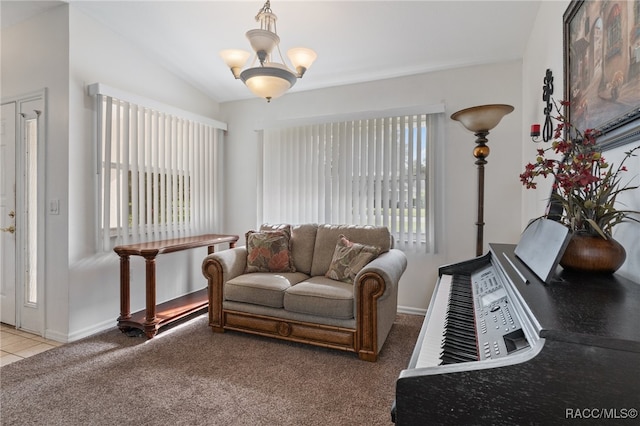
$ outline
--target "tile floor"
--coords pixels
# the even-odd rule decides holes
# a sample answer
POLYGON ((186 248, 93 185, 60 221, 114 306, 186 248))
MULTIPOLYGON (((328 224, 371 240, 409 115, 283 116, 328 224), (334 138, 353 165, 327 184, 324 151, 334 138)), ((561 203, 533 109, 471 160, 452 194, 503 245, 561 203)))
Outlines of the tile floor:
POLYGON ((61 345, 61 343, 43 338, 39 336, 15 329, 15 327, 2 323, 0 326, 0 367, 1 367, 28 357, 48 350, 61 345))

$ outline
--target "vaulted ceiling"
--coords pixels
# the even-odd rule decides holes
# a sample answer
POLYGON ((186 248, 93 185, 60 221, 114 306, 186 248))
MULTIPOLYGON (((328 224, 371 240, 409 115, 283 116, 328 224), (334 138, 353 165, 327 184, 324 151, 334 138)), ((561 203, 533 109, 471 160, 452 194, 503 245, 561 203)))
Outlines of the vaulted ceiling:
MULTIPOLYGON (((312 48, 317 52, 318 58, 303 79, 299 80, 291 91, 300 91, 389 78, 457 67, 514 60, 522 57, 541 0, 481 1, 343 1, 273 0, 270 6, 278 18, 277 25, 283 56, 289 48, 301 46, 312 48)), ((74 7, 98 21, 136 46, 154 61, 165 67, 217 101, 223 102, 254 97, 239 80, 235 80, 219 55, 220 50, 231 48, 251 49, 244 32, 257 27, 255 16, 263 4, 263 0, 209 1, 92 1, 70 0, 74 7)), ((62 3, 58 1, 8 1, 2 0, 0 13, 3 28, 62 3)))

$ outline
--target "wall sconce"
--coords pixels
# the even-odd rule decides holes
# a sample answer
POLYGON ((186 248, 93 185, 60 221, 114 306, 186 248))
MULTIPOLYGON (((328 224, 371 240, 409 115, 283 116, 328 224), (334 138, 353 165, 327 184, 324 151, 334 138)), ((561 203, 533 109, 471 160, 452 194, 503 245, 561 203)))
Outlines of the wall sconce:
POLYGON ((540 124, 532 124, 531 127, 530 135, 534 143, 547 142, 552 138, 553 131, 551 117, 550 115, 553 107, 551 99, 551 95, 553 94, 553 82, 554 78, 550 69, 547 69, 543 82, 543 94, 542 99, 547 103, 543 111, 545 117, 545 121, 542 134, 542 141, 539 138, 541 134, 540 129, 540 124))
POLYGON ((475 134, 476 138, 476 146, 473 151, 478 171, 478 208, 476 250, 476 256, 482 255, 483 246, 484 206, 484 165, 488 163, 485 158, 489 156, 490 149, 486 144, 488 141, 486 137, 489 133, 500 121, 505 116, 514 110, 513 106, 501 104, 492 104, 473 107, 461 110, 451 115, 451 119, 461 122, 464 127, 475 134))

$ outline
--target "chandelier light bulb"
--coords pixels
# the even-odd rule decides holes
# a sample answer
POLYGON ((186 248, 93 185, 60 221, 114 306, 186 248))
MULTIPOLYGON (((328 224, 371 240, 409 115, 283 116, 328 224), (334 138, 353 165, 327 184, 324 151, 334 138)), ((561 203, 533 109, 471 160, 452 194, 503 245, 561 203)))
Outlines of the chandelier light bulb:
POLYGON ((249 58, 251 54, 247 51, 236 49, 228 49, 220 52, 220 55, 226 64, 231 70, 235 78, 238 79, 241 71, 244 66, 249 58))
POLYGON ((309 67, 313 64, 317 57, 317 54, 313 50, 306 48, 293 48, 288 50, 287 55, 291 62, 299 77, 301 78, 309 67))

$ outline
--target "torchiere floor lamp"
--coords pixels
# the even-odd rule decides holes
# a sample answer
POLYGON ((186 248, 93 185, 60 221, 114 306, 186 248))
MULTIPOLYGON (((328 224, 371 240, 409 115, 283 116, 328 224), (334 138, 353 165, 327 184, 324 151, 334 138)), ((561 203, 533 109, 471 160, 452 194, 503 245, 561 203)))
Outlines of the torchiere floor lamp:
POLYGON ((485 158, 489 156, 490 150, 486 144, 488 141, 486 137, 489 133, 500 121, 505 116, 514 110, 513 106, 501 104, 493 104, 473 107, 461 110, 451 115, 451 119, 461 122, 466 129, 474 133, 477 138, 475 142, 477 144, 473 151, 478 171, 478 208, 476 250, 476 256, 482 255, 483 248, 484 206, 484 166, 487 162, 485 158))

